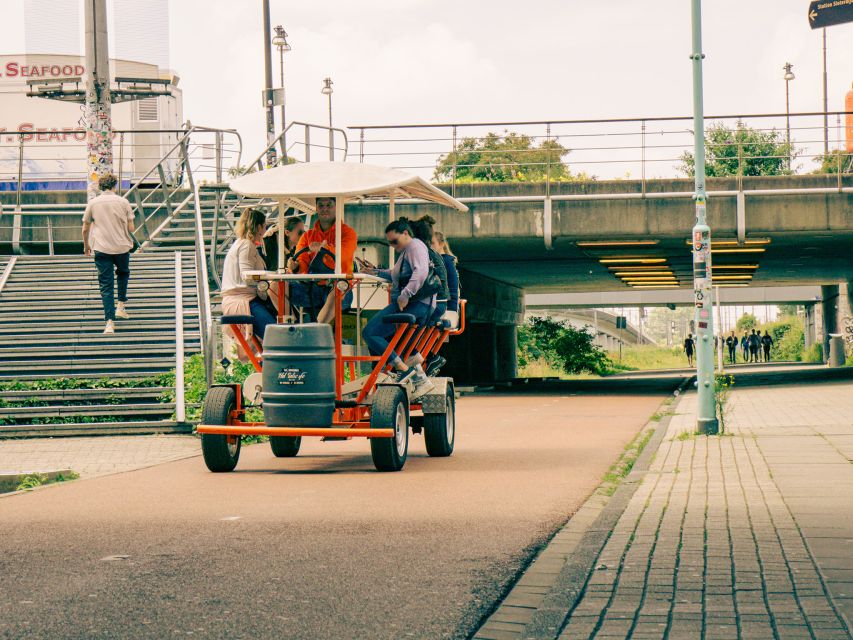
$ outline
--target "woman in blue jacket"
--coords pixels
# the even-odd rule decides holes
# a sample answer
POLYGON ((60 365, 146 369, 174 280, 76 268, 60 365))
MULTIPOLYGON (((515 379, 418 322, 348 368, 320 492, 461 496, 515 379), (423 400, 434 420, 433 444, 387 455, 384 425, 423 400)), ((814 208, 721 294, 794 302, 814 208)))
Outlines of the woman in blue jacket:
MULTIPOLYGON (((423 323, 432 315, 436 295, 425 287, 430 272, 427 246, 415 237, 409 224, 404 220, 397 220, 390 223, 385 230, 387 240, 399 256, 391 269, 370 269, 366 271, 392 282, 391 303, 372 318, 364 328, 362 335, 372 355, 381 356, 389 344, 389 339, 395 332, 395 325, 384 323, 383 318, 388 315, 402 312, 413 315, 418 323, 423 323)), ((389 361, 392 367, 399 372, 398 381, 403 382, 413 379, 415 389, 412 397, 421 396, 433 387, 420 364, 408 367, 396 352, 392 352, 389 361)))

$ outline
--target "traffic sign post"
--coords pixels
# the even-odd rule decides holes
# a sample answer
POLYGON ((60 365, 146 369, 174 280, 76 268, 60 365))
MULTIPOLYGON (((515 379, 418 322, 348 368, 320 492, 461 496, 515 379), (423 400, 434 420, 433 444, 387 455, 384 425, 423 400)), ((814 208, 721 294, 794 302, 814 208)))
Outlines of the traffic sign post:
POLYGON ((853 0, 816 0, 810 3, 808 11, 808 16, 809 24, 812 29, 818 29, 844 23, 853 22, 853 0))
POLYGON ((714 378, 714 348, 713 344, 714 328, 712 310, 711 231, 707 223, 706 212, 704 123, 703 101, 702 52, 701 23, 701 0, 692 0, 692 51, 691 55, 693 70, 695 199, 696 223, 692 232, 696 337, 697 393, 697 432, 709 435, 718 434, 714 378))

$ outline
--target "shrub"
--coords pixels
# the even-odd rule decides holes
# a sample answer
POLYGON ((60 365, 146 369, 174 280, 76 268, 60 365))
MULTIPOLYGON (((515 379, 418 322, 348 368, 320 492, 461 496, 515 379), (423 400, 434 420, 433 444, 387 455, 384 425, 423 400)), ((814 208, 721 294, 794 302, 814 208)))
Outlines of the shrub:
POLYGON ((823 353, 822 344, 816 343, 803 352, 802 361, 809 363, 823 363, 823 353))
MULTIPOLYGON (((202 406, 207 392, 207 387, 203 354, 199 353, 186 358, 184 367, 186 414, 187 422, 198 422, 201 417, 202 406)), ((214 382, 219 384, 242 383, 250 373, 255 371, 252 364, 235 361, 230 364, 227 370, 217 363, 214 368, 214 382)), ((174 389, 176 372, 173 370, 162 377, 164 385, 172 388, 165 395, 164 400, 171 402, 175 401, 174 389)))
POLYGON ((756 317, 753 314, 745 313, 737 320, 736 326, 738 333, 742 333, 745 331, 750 331, 757 326, 757 321, 756 317))
POLYGON ((556 369, 569 374, 586 373, 600 374, 609 371, 612 363, 603 350, 593 343, 594 337, 586 328, 578 329, 567 322, 557 321, 550 317, 532 317, 518 330, 518 341, 519 365, 523 367, 531 363, 541 360, 556 369))

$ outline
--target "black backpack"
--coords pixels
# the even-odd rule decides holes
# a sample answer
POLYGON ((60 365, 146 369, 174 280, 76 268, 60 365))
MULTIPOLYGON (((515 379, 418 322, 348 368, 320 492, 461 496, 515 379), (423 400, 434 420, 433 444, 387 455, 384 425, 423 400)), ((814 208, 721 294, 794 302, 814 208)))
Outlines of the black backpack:
POLYGON ((428 250, 430 262, 430 270, 435 272, 441 284, 441 289, 435 293, 439 301, 447 301, 450 296, 447 273, 443 258, 435 250, 428 246, 428 250))

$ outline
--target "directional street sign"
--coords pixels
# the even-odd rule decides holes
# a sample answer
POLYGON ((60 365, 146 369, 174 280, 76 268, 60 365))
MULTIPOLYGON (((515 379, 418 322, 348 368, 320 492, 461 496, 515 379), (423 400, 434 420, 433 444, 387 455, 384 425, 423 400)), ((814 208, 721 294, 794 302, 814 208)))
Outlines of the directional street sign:
POLYGON ((853 0, 815 0, 809 4, 808 17, 809 23, 812 29, 816 29, 848 22, 853 22, 853 0))

